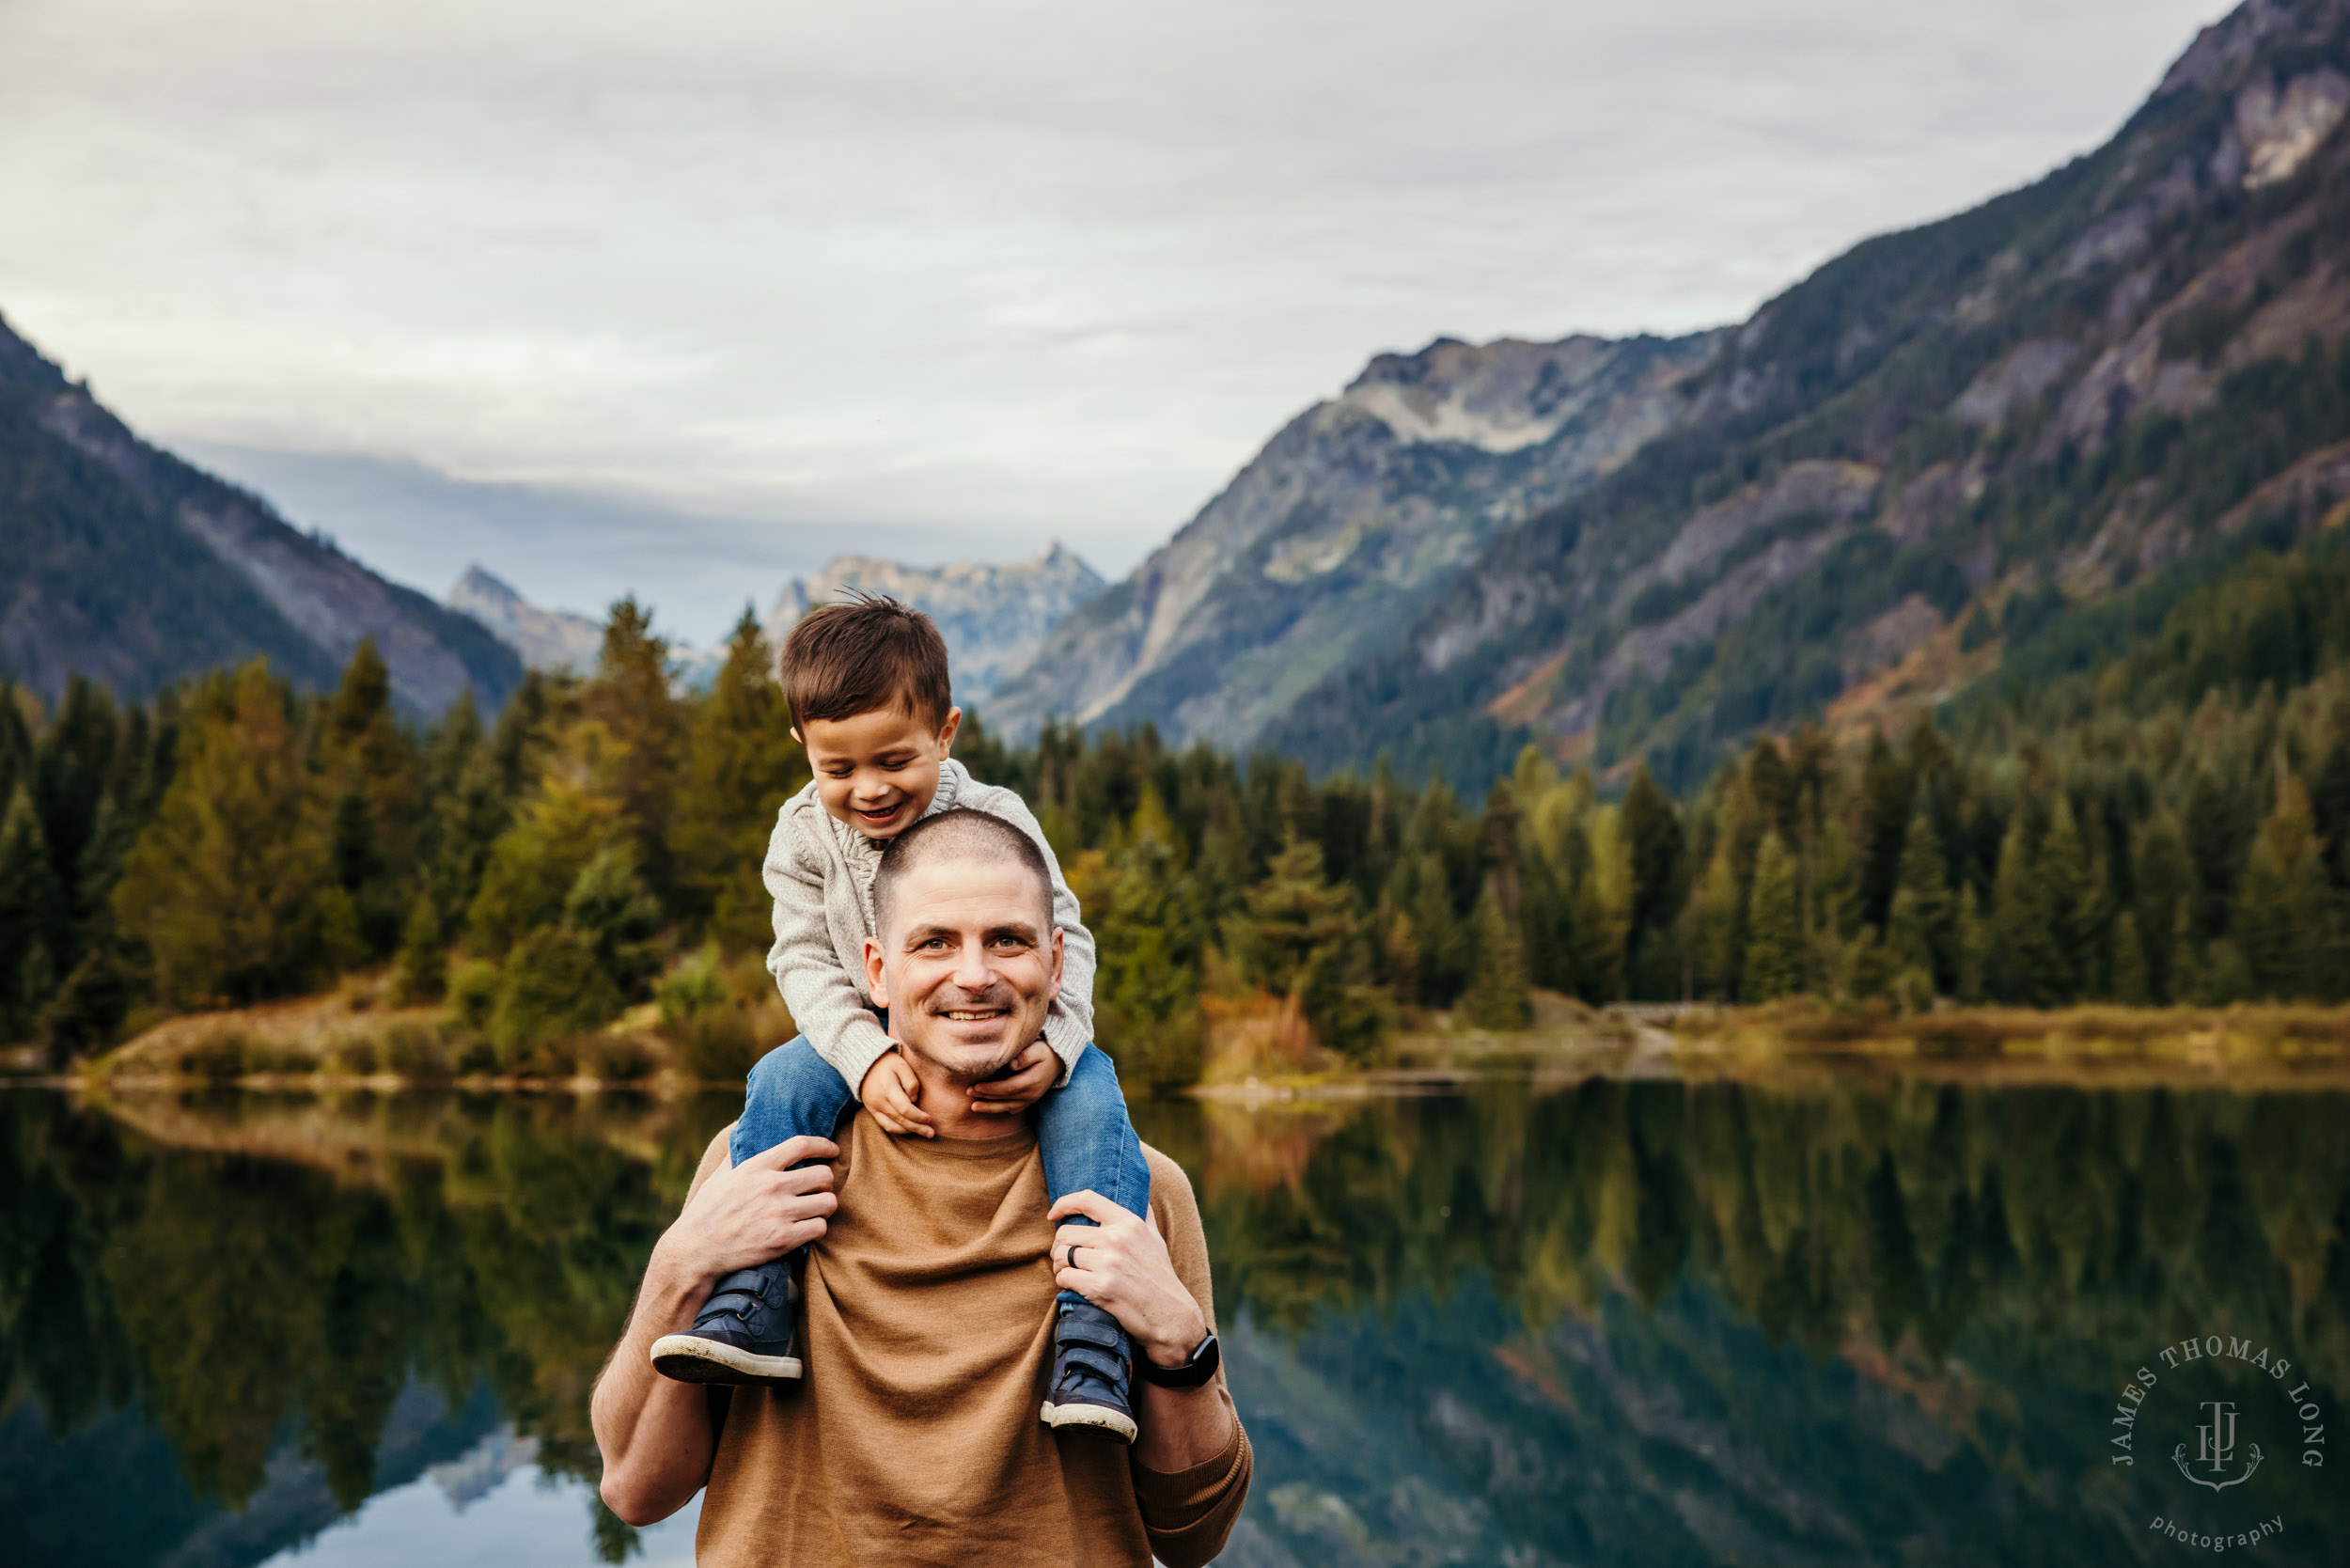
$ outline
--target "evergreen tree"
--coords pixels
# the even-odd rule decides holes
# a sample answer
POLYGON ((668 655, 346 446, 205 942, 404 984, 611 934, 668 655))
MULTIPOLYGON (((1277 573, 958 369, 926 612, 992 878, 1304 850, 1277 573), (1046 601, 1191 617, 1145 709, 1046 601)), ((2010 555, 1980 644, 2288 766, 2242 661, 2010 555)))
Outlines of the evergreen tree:
POLYGON ((1182 1088, 1198 1080, 1204 1055, 1207 1024, 1200 1007, 1201 919, 1194 881, 1181 863, 1178 837, 1154 788, 1146 790, 1130 823, 1128 847, 1120 854, 1108 897, 1089 907, 1101 956, 1094 990, 1097 1036, 1120 1067, 1121 1080, 1156 1089, 1182 1088))
POLYGON ((446 992, 446 960, 444 925, 431 890, 420 888, 413 899, 396 961, 392 988, 395 1005, 413 1005, 438 1000, 446 992))
POLYGON ((1879 731, 1872 733, 1863 764, 1860 789, 1862 820, 1858 863, 1858 917, 1861 923, 1885 927, 1896 887, 1900 882, 1905 843, 1915 818, 1912 778, 1879 731))
POLYGON ((1479 1028, 1499 1030, 1524 1029, 1533 1022, 1531 997, 1518 926, 1507 910, 1498 876, 1489 881, 1474 915, 1474 966, 1468 999, 1468 1021, 1479 1028))
POLYGON ((118 928, 150 954, 159 993, 181 1007, 246 1001, 297 988, 332 970, 339 933, 334 906, 339 900, 346 922, 349 907, 333 877, 326 833, 289 715, 289 696, 259 660, 207 683, 182 730, 174 776, 155 816, 132 849, 113 900, 118 928))
POLYGON ((1735 841, 1728 834, 1717 839, 1705 874, 1692 897, 1691 957, 1696 993, 1704 997, 1721 1000, 1732 999, 1739 992, 1739 975, 1746 949, 1744 890, 1738 871, 1735 841))
POLYGON ((1947 882, 1947 861, 1931 813, 1922 799, 1912 813, 1901 848, 1897 868, 1895 903, 1903 907, 1888 911, 1888 947, 1899 966, 1921 969, 1935 990, 1947 992, 1955 984, 1957 965, 1955 911, 1947 882))
POLYGON ((707 920, 707 934, 724 949, 765 948, 772 940, 771 903, 760 877, 765 850, 779 808, 808 777, 802 748, 791 738, 790 714, 772 670, 773 653, 757 619, 746 607, 731 635, 725 665, 693 717, 671 846, 686 915, 707 920))
POLYGON ((1323 1043, 1354 1056, 1362 1054, 1377 1043, 1386 1026, 1386 996, 1371 983, 1366 945, 1353 888, 1327 881, 1319 845, 1294 839, 1275 857, 1263 881, 1246 892, 1244 914, 1227 922, 1227 945, 1247 977, 1292 1002, 1323 1043))
POLYGON ((2154 994, 2149 968, 2134 912, 2125 908, 2115 918, 2113 933, 2113 977, 2111 989, 2113 999, 2127 1006, 2141 1007, 2152 1005, 2154 994))
POLYGON ((2033 856, 2036 847, 2028 836, 2024 810, 2013 811, 1999 857, 1989 919, 1992 990, 1998 999, 2036 1006, 2056 1006, 2069 998, 2070 967, 2060 945, 2052 879, 2044 873, 2033 856))
POLYGON ((1796 864, 1776 829, 1765 835, 1759 851, 1754 880, 1748 902, 1748 938, 1742 977, 1741 1000, 1764 1002, 1806 990, 1806 949, 1796 864))
POLYGON ((685 730, 682 706, 670 689, 667 642, 651 632, 651 614, 630 595, 612 605, 594 678, 580 691, 581 711, 589 721, 600 725, 615 748, 609 761, 610 786, 622 823, 634 840, 639 868, 654 889, 666 893, 673 881, 669 844, 685 730))
POLYGON ((30 1033, 35 1011, 50 998, 58 979, 56 961, 66 925, 64 889, 59 886, 47 838, 30 791, 22 781, 14 789, 0 824, 0 1038, 21 1040, 30 1033))
POLYGON ((2246 869, 2234 925, 2235 948, 2248 970, 2254 994, 2276 999, 2318 999, 2340 994, 2341 982, 2334 896, 2324 871, 2310 798, 2298 779, 2280 768, 2276 805, 2255 837, 2246 869))

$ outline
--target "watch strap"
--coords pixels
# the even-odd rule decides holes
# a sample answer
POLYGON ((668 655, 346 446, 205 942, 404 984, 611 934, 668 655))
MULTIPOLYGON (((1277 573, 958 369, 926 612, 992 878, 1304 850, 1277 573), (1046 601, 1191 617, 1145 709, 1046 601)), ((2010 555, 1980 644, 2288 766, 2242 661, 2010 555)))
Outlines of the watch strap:
POLYGON ((1163 1387, 1197 1388, 1214 1376, 1220 1363, 1220 1347, 1215 1334, 1211 1330, 1182 1365, 1170 1368, 1159 1366, 1145 1356, 1136 1357, 1136 1366, 1146 1380, 1163 1387))

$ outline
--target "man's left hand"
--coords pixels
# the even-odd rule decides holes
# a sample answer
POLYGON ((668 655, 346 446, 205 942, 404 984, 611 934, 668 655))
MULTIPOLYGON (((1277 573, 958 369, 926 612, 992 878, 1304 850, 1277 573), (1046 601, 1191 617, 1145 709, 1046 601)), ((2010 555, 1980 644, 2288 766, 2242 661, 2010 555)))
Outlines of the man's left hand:
POLYGON ((1134 1338, 1139 1353, 1162 1367, 1178 1367, 1187 1360, 1209 1330, 1198 1305, 1176 1274, 1165 1241, 1156 1227, 1091 1191, 1079 1191, 1056 1201, 1048 1217, 1056 1221, 1079 1214, 1096 1221, 1095 1226, 1059 1225, 1052 1244, 1058 1287, 1077 1292, 1116 1317, 1134 1338))

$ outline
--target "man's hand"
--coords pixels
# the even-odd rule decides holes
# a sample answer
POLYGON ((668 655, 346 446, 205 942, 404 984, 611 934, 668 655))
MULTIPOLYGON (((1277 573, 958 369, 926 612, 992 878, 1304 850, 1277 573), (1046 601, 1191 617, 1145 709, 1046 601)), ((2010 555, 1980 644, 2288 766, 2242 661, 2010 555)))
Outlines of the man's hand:
POLYGON ((973 1113, 1011 1116, 1023 1112, 1050 1090, 1061 1074, 1060 1059, 1042 1040, 1032 1043, 1010 1063, 1010 1070, 1005 1076, 976 1083, 969 1090, 973 1113))
POLYGON ((1159 1366, 1175 1367, 1186 1361, 1209 1330, 1198 1303, 1176 1274, 1165 1240, 1154 1226, 1092 1192, 1081 1190, 1056 1201, 1048 1216, 1055 1221, 1078 1214, 1096 1220, 1096 1226, 1059 1225, 1054 1240, 1055 1278, 1058 1288, 1076 1291, 1118 1319, 1135 1340, 1138 1351, 1159 1366))
POLYGON ((838 1147, 825 1137, 797 1137, 711 1176, 656 1247, 656 1267, 663 1262, 686 1276, 713 1281, 733 1271, 760 1264, 823 1235, 837 1205, 832 1167, 821 1164, 785 1168, 805 1160, 826 1160, 838 1156, 838 1147))
POLYGON ((901 1055, 894 1052, 879 1057, 867 1073, 857 1093, 861 1104, 885 1131, 896 1137, 916 1134, 925 1137, 936 1137, 934 1120, 918 1106, 920 1085, 913 1070, 901 1055))

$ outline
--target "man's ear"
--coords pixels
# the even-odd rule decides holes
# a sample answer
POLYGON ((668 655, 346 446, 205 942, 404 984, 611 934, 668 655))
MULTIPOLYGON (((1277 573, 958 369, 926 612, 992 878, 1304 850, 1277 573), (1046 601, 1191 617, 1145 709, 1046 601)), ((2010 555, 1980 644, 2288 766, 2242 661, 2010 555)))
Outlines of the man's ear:
POLYGON ((942 760, 950 754, 953 743, 958 733, 964 712, 958 707, 951 707, 937 737, 939 751, 942 760))
POLYGON ((1046 997, 1047 1004, 1057 998, 1062 989, 1064 959, 1064 934, 1057 925, 1052 928, 1050 946, 1051 954, 1050 966, 1051 980, 1046 997))
POLYGON ((889 1006, 886 989, 883 949, 877 941, 869 937, 862 944, 869 982, 869 989, 872 1002, 878 1007, 889 1006))

